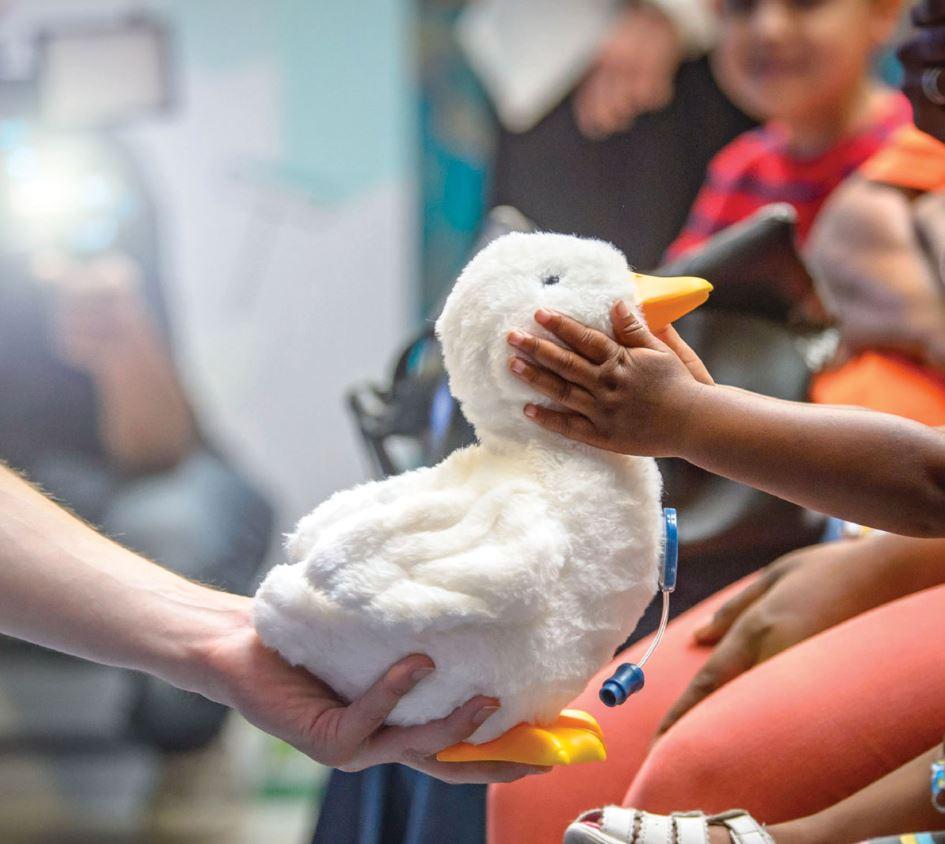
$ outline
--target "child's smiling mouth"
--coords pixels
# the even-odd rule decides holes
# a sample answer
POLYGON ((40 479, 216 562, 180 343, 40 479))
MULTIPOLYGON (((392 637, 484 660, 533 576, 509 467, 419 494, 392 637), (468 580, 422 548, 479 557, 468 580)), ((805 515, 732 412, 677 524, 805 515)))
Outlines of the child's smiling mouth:
POLYGON ((749 72, 754 76, 766 81, 799 77, 807 75, 811 63, 804 57, 791 58, 779 57, 768 54, 756 54, 749 59, 749 72))

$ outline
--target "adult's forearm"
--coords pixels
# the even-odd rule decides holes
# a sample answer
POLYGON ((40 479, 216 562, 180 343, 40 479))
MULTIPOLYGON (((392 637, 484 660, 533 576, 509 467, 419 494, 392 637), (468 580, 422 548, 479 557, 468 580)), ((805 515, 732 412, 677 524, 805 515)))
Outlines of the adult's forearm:
POLYGON ((874 837, 940 829, 943 817, 931 805, 929 785, 930 763, 941 755, 943 748, 939 745, 837 804, 821 812, 803 819, 773 826, 769 830, 777 844, 850 844, 874 837))
POLYGON ((11 472, 0 465, 0 629, 2 633, 102 663, 147 671, 177 685, 219 698, 202 656, 211 636, 246 612, 245 599, 217 592, 189 582, 106 539, 66 511, 58 507, 11 472))
POLYGON ((777 400, 733 388, 701 385, 686 427, 687 435, 678 455, 703 468, 755 487, 808 508, 900 534, 923 537, 945 537, 945 433, 898 417, 852 408, 811 405, 777 400))

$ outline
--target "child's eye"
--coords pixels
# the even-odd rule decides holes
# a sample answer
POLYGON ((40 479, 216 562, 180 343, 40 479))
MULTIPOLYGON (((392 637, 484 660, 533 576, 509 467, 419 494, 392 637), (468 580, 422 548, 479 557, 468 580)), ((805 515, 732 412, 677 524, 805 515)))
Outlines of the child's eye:
POLYGON ((549 275, 542 278, 541 282, 543 286, 551 286, 559 283, 560 279, 559 275, 549 275))

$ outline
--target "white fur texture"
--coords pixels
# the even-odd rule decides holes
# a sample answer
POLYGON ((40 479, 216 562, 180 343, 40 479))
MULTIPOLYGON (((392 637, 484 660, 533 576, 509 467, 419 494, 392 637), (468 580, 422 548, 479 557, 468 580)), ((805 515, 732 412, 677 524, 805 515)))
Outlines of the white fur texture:
POLYGON ((396 660, 411 653, 427 653, 438 668, 399 703, 388 723, 410 725, 445 716, 476 693, 500 698, 502 708, 473 735, 473 742, 488 741, 520 722, 549 723, 584 687, 632 630, 655 592, 661 538, 660 479, 653 460, 621 456, 576 445, 544 432, 523 417, 522 406, 536 397, 508 372, 507 331, 517 327, 541 333, 532 316, 538 307, 554 308, 610 333, 609 310, 616 297, 633 299, 632 276, 621 253, 607 243, 554 234, 509 234, 484 248, 463 271, 437 324, 452 389, 481 442, 455 453, 438 465, 339 492, 302 520, 288 542, 291 563, 274 568, 255 598, 255 623, 262 640, 292 662, 306 667, 350 700, 362 693, 396 660))

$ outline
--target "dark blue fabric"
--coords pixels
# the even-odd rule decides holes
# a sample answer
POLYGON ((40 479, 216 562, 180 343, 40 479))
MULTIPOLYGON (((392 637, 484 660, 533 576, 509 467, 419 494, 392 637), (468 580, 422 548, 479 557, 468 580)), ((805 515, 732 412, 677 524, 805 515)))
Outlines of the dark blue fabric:
POLYGON ((479 785, 449 785, 400 765, 382 765, 357 773, 333 772, 313 840, 314 844, 457 844, 484 844, 486 787, 479 785))

